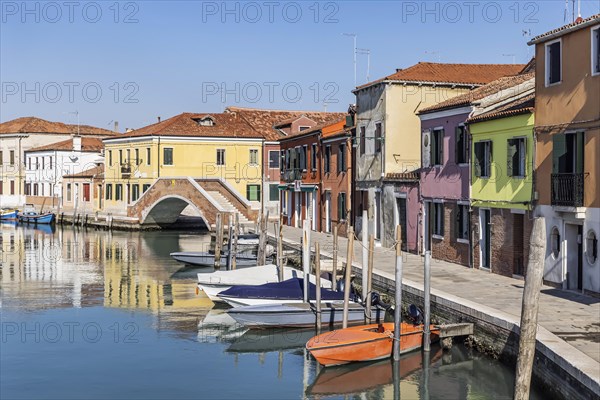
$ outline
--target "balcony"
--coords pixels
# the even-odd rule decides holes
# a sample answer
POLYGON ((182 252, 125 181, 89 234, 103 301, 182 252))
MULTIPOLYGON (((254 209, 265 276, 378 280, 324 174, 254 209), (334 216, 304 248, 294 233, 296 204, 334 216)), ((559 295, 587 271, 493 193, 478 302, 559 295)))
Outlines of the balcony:
POLYGON ((287 169, 289 170, 284 170, 282 174, 282 180, 289 183, 299 180, 302 180, 302 174, 303 170, 299 169, 287 169))
POLYGON ((572 207, 583 207, 584 173, 556 173, 551 175, 551 203, 553 206, 572 207))
POLYGON ((130 178, 131 174, 131 166, 128 164, 121 164, 121 172, 122 178, 126 178, 126 179, 130 178))

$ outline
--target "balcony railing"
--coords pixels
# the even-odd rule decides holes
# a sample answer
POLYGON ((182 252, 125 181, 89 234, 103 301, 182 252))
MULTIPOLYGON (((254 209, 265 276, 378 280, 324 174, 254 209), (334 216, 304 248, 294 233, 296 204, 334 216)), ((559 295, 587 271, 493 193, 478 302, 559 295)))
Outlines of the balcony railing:
POLYGON ((584 206, 583 205, 584 174, 580 173, 557 173, 551 175, 551 204, 555 206, 578 207, 584 206))
POLYGON ((283 181, 288 182, 293 182, 297 180, 301 180, 302 178, 302 174, 303 170, 299 169, 287 169, 289 170, 284 170, 282 176, 283 181))
POLYGON ((126 178, 130 177, 131 173, 131 166, 128 164, 121 164, 121 173, 124 178, 126 178))

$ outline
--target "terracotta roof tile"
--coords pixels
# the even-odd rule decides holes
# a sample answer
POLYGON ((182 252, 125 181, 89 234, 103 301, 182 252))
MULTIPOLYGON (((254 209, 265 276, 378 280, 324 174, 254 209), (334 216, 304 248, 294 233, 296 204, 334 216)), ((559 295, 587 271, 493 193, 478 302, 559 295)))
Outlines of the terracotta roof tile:
MULTIPOLYGON (((25 151, 29 153, 31 152, 50 151, 71 151, 73 148, 73 139, 69 139, 64 141, 53 143, 47 145, 31 148, 25 151)), ((103 148, 103 144, 102 139, 98 138, 88 137, 82 137, 81 143, 82 151, 85 152, 100 152, 103 148)))
POLYGON ((239 115, 255 128, 254 129, 261 133, 266 140, 271 141, 277 141, 285 136, 275 129, 275 126, 281 126, 282 122, 293 121, 302 116, 304 116, 316 122, 317 125, 332 123, 340 119, 345 117, 346 113, 334 112, 302 111, 274 110, 267 110, 239 107, 227 107, 224 113, 231 113, 239 115))
POLYGON ((466 106, 472 104, 472 103, 499 92, 508 90, 527 81, 535 79, 535 73, 527 73, 519 75, 503 77, 475 89, 467 93, 452 98, 432 106, 423 109, 418 112, 421 114, 430 113, 453 108, 466 106))
MULTIPOLYGON (((76 125, 49 121, 34 117, 23 117, 8 121, 0 124, 0 134, 31 133, 66 134, 78 134, 78 126, 76 125)), ((83 136, 95 135, 96 136, 115 136, 120 133, 104 129, 85 125, 79 125, 79 134, 83 136)))
POLYGON ((533 113, 535 105, 535 94, 533 93, 529 95, 513 101, 493 110, 489 112, 478 115, 468 119, 466 123, 473 123, 517 115, 527 113, 533 113))
POLYGON ((579 18, 574 22, 555 29, 535 37, 528 42, 529 46, 530 45, 540 42, 543 42, 559 36, 561 36, 569 32, 580 29, 595 23, 600 23, 600 14, 596 14, 584 19, 579 18))
POLYGON ((425 82, 435 84, 462 85, 468 86, 475 85, 482 85, 504 76, 515 75, 522 71, 526 64, 462 64, 440 63, 421 62, 405 69, 398 69, 395 73, 380 79, 358 87, 357 89, 364 88, 383 81, 425 82))
POLYGON ((317 132, 323 131, 323 135, 328 134, 329 137, 335 134, 344 132, 345 117, 342 119, 338 119, 334 121, 318 125, 308 129, 281 137, 280 140, 284 140, 306 136, 311 135, 317 132))
MULTIPOLYGON (((203 137, 244 138, 252 138, 261 139, 263 136, 244 119, 232 113, 182 113, 166 120, 131 131, 120 136, 119 138, 150 136, 180 136, 203 137), (208 117, 214 121, 214 126, 200 125, 199 121, 208 117)), ((115 138, 106 138, 109 140, 115 138)))

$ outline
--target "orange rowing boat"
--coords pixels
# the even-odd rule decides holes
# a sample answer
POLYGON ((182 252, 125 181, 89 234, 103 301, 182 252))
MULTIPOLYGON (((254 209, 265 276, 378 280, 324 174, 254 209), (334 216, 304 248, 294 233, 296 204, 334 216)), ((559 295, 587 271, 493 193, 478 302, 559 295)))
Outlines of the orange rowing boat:
MULTIPOLYGON (((355 362, 380 360, 391 356, 393 344, 394 330, 394 323, 385 323, 351 327, 332 331, 311 338, 306 344, 306 348, 320 364, 327 366, 340 365, 355 362)), ((421 348, 423 343, 423 325, 415 325, 407 323, 401 323, 400 352, 405 353, 421 348)), ((439 329, 431 324, 431 342, 439 340, 439 329)))

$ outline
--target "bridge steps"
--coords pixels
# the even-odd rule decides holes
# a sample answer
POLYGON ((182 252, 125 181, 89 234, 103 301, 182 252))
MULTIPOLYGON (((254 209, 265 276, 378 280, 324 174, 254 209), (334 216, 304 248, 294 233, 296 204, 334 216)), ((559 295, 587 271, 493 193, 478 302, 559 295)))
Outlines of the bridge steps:
POLYGON ((239 221, 241 225, 253 224, 253 222, 249 221, 239 209, 238 209, 228 200, 220 193, 217 191, 207 191, 207 194, 211 196, 226 212, 239 213, 239 221))

